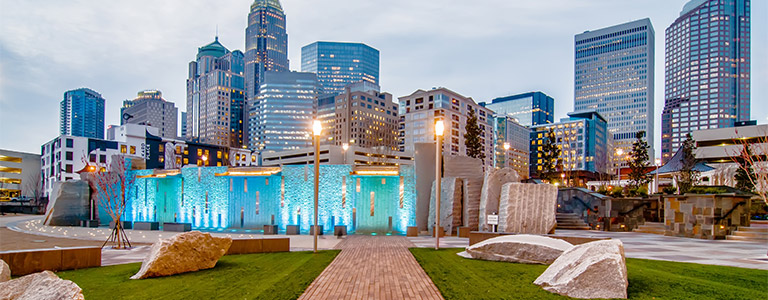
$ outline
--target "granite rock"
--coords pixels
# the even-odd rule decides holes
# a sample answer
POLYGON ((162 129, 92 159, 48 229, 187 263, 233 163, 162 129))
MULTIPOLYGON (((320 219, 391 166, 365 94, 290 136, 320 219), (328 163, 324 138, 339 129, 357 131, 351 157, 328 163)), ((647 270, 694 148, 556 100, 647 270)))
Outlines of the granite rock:
POLYGON ((80 226, 80 220, 86 220, 90 219, 89 210, 90 192, 88 182, 80 180, 70 180, 63 182, 58 182, 54 183, 46 213, 45 225, 52 226, 80 226))
POLYGON ((19 278, 0 283, 0 299, 8 299, 23 300, 27 299, 42 300, 84 299, 81 288, 72 281, 62 279, 52 272, 47 270, 42 272, 30 274, 19 278))
POLYGON ((501 261, 532 264, 550 264, 556 260, 563 252, 573 247, 573 245, 563 240, 543 236, 522 234, 523 235, 508 235, 492 238, 467 247, 466 252, 471 258, 495 261, 501 261))
POLYGON ((232 243, 232 238, 221 238, 213 237, 209 234, 198 231, 191 231, 175 235, 167 239, 162 239, 154 243, 148 255, 143 262, 141 268, 138 273, 132 276, 131 279, 140 279, 152 277, 159 277, 213 268, 221 256, 227 252, 232 243))
POLYGON ((486 227, 486 216, 495 213, 499 213, 499 203, 502 186, 507 183, 520 181, 518 173, 513 168, 502 168, 500 169, 493 169, 487 172, 482 185, 482 189, 480 197, 479 210, 479 228, 482 230, 491 230, 490 226, 486 227))
POLYGON ((566 251, 545 270, 533 283, 550 292, 574 298, 627 298, 628 278, 623 245, 620 240, 601 240, 578 245, 566 251))
POLYGON ((556 222, 556 218, 557 187, 547 184, 506 183, 502 186, 499 204, 499 221, 498 230, 502 232, 526 234, 548 234, 555 228, 556 222))
POLYGON ((10 280, 11 276, 11 271, 9 266, 4 260, 0 259, 0 282, 5 282, 10 280))

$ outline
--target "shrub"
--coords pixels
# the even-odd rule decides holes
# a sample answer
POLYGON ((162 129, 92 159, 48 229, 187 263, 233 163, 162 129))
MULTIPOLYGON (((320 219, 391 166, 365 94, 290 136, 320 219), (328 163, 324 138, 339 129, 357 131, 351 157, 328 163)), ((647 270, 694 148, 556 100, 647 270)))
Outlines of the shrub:
POLYGON ((648 188, 644 186, 640 186, 636 191, 637 195, 641 197, 645 197, 648 196, 648 188))
POLYGON ((675 187, 671 186, 667 186, 662 189, 663 192, 668 195, 673 195, 678 190, 675 187))
POLYGON ((611 192, 611 194, 610 195, 615 198, 619 198, 623 196, 623 191, 622 187, 615 187, 611 192))
POLYGON ((604 186, 600 186, 596 192, 603 195, 608 195, 608 191, 606 187, 604 186))
POLYGON ((730 192, 726 189, 721 187, 693 187, 687 192, 694 194, 719 194, 726 193, 730 192))

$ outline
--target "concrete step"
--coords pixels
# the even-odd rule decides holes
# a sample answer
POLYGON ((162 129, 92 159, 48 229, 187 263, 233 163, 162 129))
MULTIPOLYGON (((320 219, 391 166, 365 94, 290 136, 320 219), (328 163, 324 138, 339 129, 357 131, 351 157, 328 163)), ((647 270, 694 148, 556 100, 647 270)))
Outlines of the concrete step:
POLYGON ((662 235, 666 234, 664 229, 648 229, 636 228, 638 229, 633 229, 633 232, 645 233, 662 235))
POLYGON ((750 223, 751 227, 757 227, 764 228, 768 228, 768 220, 751 220, 750 223))
POLYGON ((561 226, 559 223, 556 228, 558 229, 571 230, 591 230, 591 228, 590 227, 585 225, 586 226, 561 226))
POLYGON ((738 230, 732 233, 736 236, 751 237, 763 239, 768 239, 768 232, 751 232, 738 230))
POLYGON ((726 238, 728 240, 740 240, 744 241, 763 242, 768 242, 768 238, 759 238, 749 237, 734 235, 727 235, 726 238))
POLYGON ((751 232, 757 232, 768 233, 768 227, 747 227, 739 226, 738 229, 738 231, 751 232))

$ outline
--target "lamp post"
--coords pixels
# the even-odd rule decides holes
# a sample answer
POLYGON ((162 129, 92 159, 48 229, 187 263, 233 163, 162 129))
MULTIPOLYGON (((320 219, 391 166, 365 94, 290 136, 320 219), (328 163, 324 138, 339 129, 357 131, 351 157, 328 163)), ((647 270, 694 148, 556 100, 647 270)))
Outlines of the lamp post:
POLYGON ((564 187, 567 187, 567 185, 565 181, 565 173, 561 173, 561 182, 562 182, 564 187))
POLYGON ((343 143, 342 146, 344 158, 344 164, 346 164, 347 158, 347 151, 349 148, 349 144, 347 143, 343 143))
POLYGON ((322 126, 319 120, 314 120, 313 125, 314 145, 315 143, 314 152, 314 227, 313 231, 314 241, 314 253, 317 253, 318 227, 318 213, 319 181, 319 145, 322 126))
POLYGON ((503 149, 505 150, 504 155, 504 163, 503 167, 507 167, 508 159, 508 150, 510 149, 510 145, 508 142, 504 142, 506 143, 503 143, 503 149))
POLYGON ((616 150, 616 153, 618 158, 617 169, 617 187, 619 187, 622 185, 620 184, 621 178, 620 172, 621 168, 621 157, 623 154, 623 150, 620 148, 616 150))
POLYGON ((444 130, 444 124, 442 120, 438 120, 435 124, 436 146, 436 161, 435 170, 436 186, 435 190, 436 200, 436 224, 434 230, 435 235, 436 239, 435 250, 439 249, 440 227, 440 209, 441 187, 441 165, 442 143, 442 138, 444 130))
POLYGON ((658 176, 659 174, 658 170, 661 164, 661 160, 660 158, 656 158, 655 161, 656 170, 655 171, 655 193, 658 193, 659 191, 659 180, 658 176))
POLYGON ((207 155, 202 155, 201 160, 202 158, 203 164, 203 166, 206 166, 207 165, 207 161, 208 159, 207 155))

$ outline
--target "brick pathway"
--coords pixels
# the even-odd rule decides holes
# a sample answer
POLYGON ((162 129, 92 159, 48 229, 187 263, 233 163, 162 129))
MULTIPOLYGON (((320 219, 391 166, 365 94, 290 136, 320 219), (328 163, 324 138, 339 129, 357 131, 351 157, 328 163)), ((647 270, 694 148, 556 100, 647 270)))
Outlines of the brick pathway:
POLYGON ((408 248, 414 246, 407 238, 398 236, 371 236, 353 235, 348 237, 336 246, 341 252, 329 266, 320 274, 299 299, 443 299, 439 291, 409 251, 408 248))

